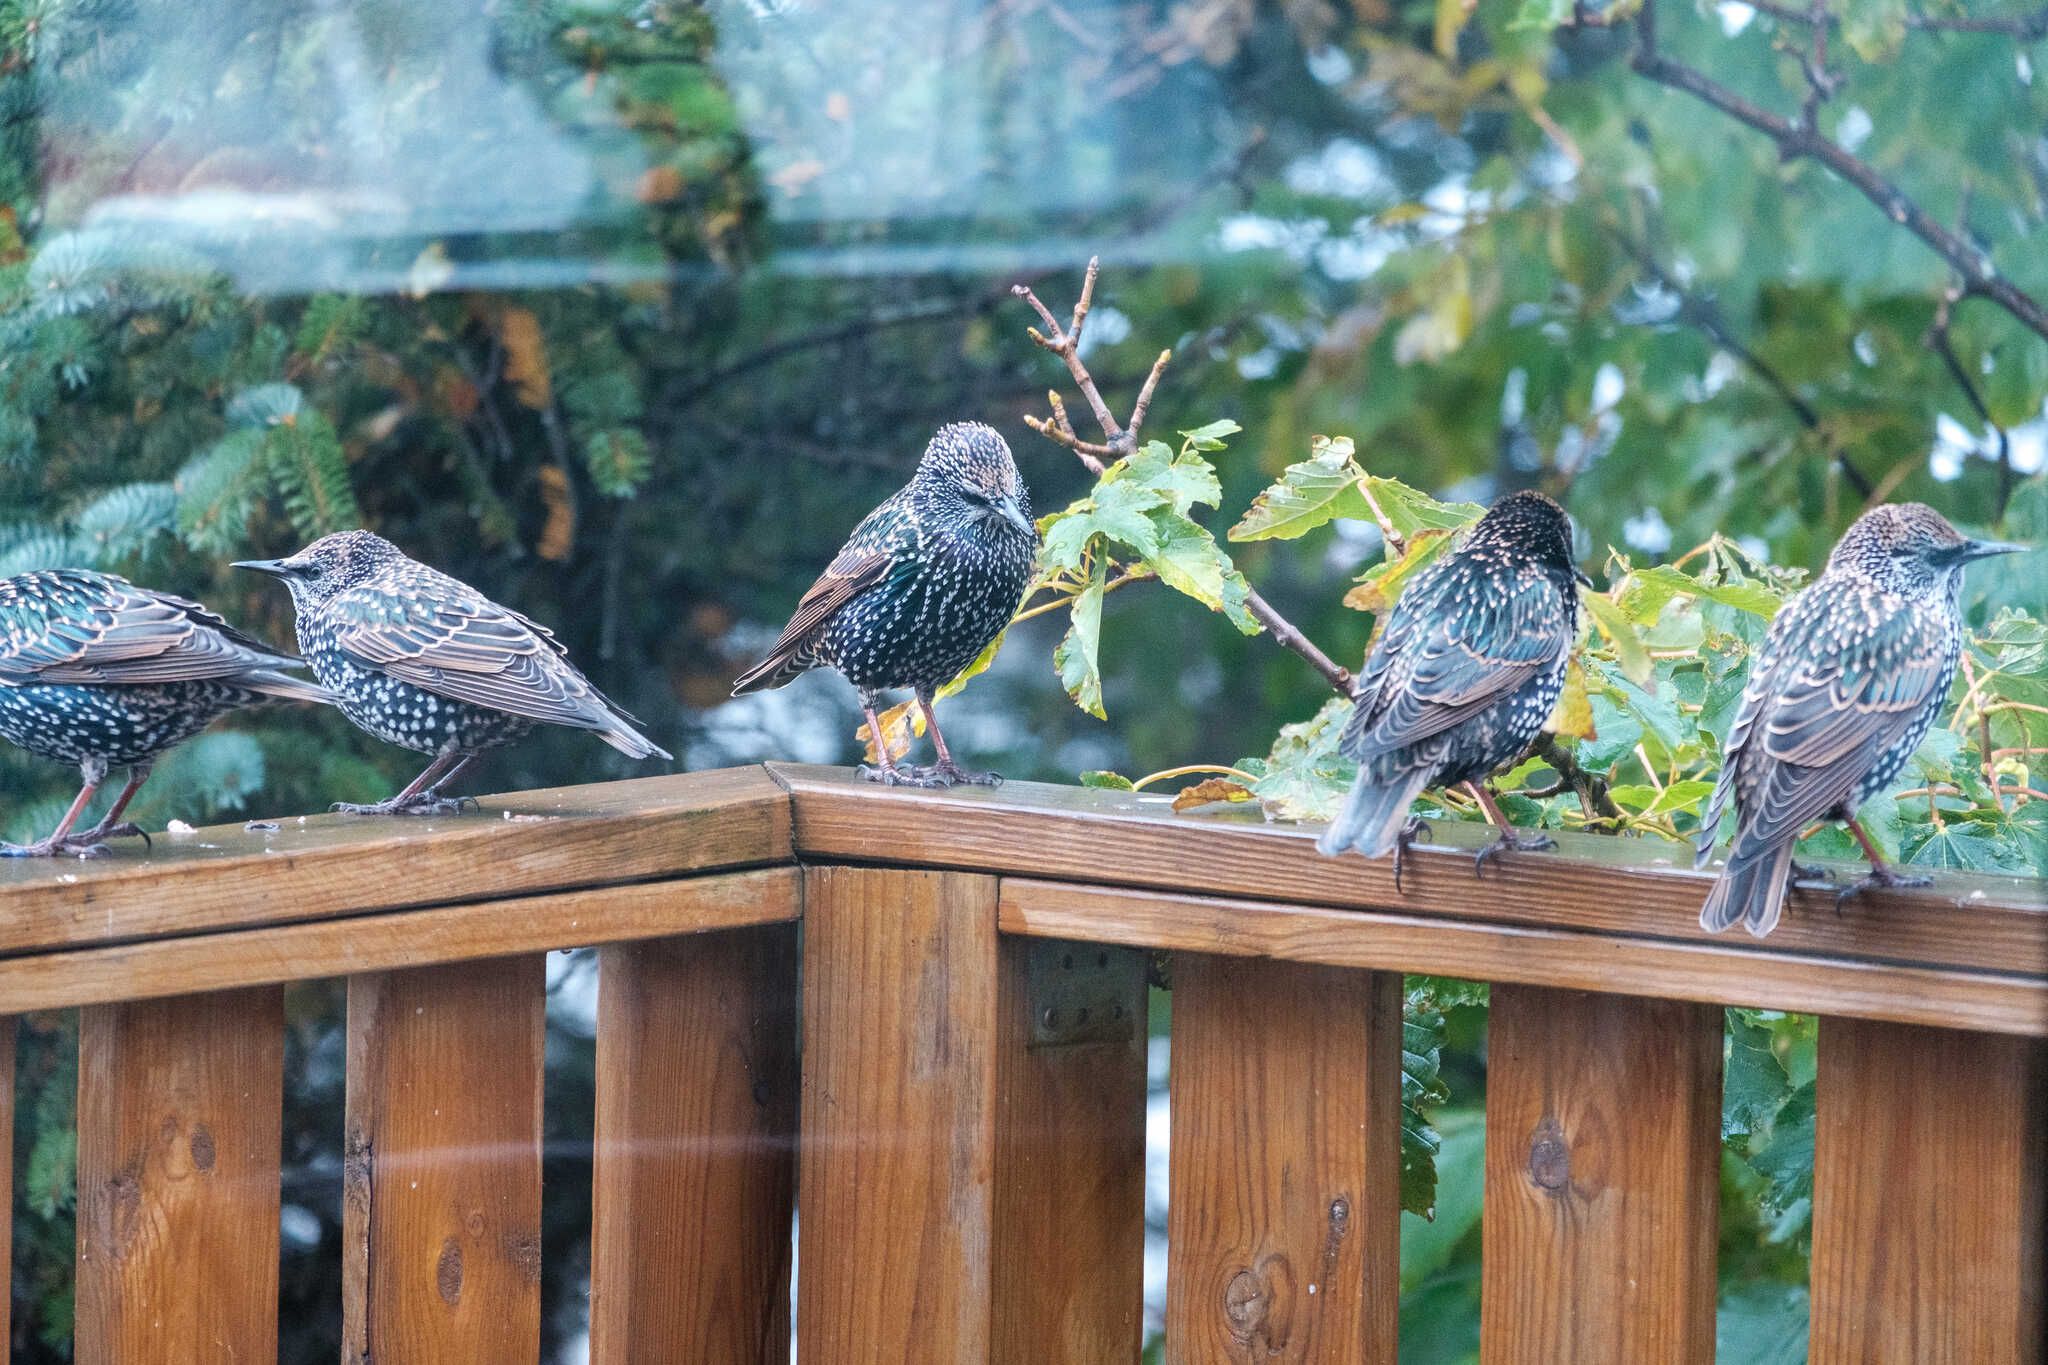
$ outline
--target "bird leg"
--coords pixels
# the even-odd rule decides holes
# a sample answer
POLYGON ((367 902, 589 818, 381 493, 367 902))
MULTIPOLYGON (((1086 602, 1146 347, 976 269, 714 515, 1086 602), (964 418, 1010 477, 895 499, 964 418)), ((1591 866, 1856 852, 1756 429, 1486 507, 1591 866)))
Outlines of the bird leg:
MULTIPOLYGON (((129 787, 109 813, 109 820, 91 830, 75 834, 71 831, 104 780, 107 765, 97 760, 91 760, 81 765, 82 788, 51 834, 39 841, 23 845, 0 843, 0 857, 48 857, 62 852, 90 858, 106 851, 102 840, 110 833, 126 832, 108 828, 112 817, 117 814, 140 781, 131 773, 129 787)), ((146 764, 141 770, 145 778, 148 770, 146 764)))
POLYGON ((1404 891, 1402 883, 1405 858, 1409 847, 1420 838, 1432 832, 1429 822, 1419 817, 1410 817, 1395 840, 1393 855, 1393 875, 1397 894, 1404 891))
POLYGON ((1850 817, 1844 823, 1862 848, 1871 865, 1869 874, 1837 893, 1835 904, 1838 913, 1847 901, 1866 890, 1908 887, 1924 887, 1932 884, 1932 876, 1901 873, 1889 865, 1880 851, 1854 818, 1850 817))
POLYGON ((1481 782, 1467 782, 1466 787, 1480 803, 1498 834, 1497 839, 1479 849, 1474 860, 1475 876, 1483 877, 1484 866, 1489 860, 1509 851, 1542 851, 1556 848, 1555 840, 1544 834, 1522 835, 1509 821, 1493 795, 1481 782))
POLYGON ((938 784, 948 786, 960 784, 999 785, 1003 779, 994 772, 978 773, 963 769, 953 759, 936 719, 933 696, 926 690, 918 690, 917 700, 932 738, 938 761, 930 766, 911 769, 917 776, 935 779, 938 784))
POLYGON ((863 763, 857 769, 858 775, 867 780, 887 785, 901 785, 921 787, 943 786, 942 780, 919 769, 898 766, 890 754, 876 710, 872 693, 861 692, 860 702, 878 759, 874 764, 863 763))
POLYGON ((396 814, 426 816, 455 813, 461 809, 466 798, 443 798, 436 795, 440 786, 467 765, 470 757, 451 750, 437 755, 424 771, 396 795, 376 803, 334 803, 331 808, 335 812, 354 815, 392 815, 396 814))
POLYGON ((149 835, 133 822, 121 822, 120 817, 153 770, 153 764, 145 762, 131 765, 126 783, 98 824, 90 830, 76 838, 98 844, 110 838, 137 836, 143 838, 146 848, 151 847, 149 835))

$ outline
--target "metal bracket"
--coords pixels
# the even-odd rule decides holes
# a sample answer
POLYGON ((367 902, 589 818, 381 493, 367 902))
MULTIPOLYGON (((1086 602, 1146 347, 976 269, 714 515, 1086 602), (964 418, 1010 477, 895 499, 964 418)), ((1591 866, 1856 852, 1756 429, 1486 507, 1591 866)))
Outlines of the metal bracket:
POLYGON ((1026 994, 1030 1017, 1029 1047, 1040 1048, 1129 1041, 1142 1022, 1145 996, 1145 956, 1137 949, 1055 940, 1033 940, 1028 947, 1026 994))

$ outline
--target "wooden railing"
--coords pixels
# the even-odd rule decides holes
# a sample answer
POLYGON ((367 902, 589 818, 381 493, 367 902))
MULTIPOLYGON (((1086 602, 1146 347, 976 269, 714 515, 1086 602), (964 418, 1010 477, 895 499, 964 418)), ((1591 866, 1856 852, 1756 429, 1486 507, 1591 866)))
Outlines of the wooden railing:
MULTIPOLYGON (((597 1362, 739 1363, 787 1359, 791 1216, 801 1206, 796 1333, 801 1360, 825 1365, 1103 1365, 1139 1355, 1143 1230, 1146 948, 1171 950, 1173 1048, 1167 1359, 1188 1362, 1393 1362, 1396 1346, 1401 972, 1491 980, 1481 1354, 1488 1362, 1705 1362, 1713 1357, 1723 1004, 1821 1013, 1813 1229, 1811 1357, 1818 1362, 2043 1360, 2048 1194, 2048 915, 2039 881, 1975 878, 1859 900, 1843 915, 1801 893, 1772 939, 1703 936, 1694 919, 1706 883, 1654 844, 1567 837, 1559 854, 1509 857, 1478 882, 1459 847, 1418 849, 1401 896, 1384 864, 1317 857, 1309 833, 1238 817, 1176 818, 1151 797, 1027 785, 940 793, 878 790, 837 770, 775 766, 511 796, 455 821, 307 821, 159 838, 154 856, 0 867, 0 1014, 80 1006, 76 1354, 80 1362, 260 1362, 276 1356, 285 982, 348 978, 343 1268, 345 1362, 531 1362, 539 1354, 543 953, 601 944, 591 1251, 592 1353, 597 1362)), ((0 1085, 0 1170, 9 1165, 12 1085, 0 1085)), ((1468 849, 1479 830, 1452 826, 1438 837, 1468 849)), ((12 1027, 0 1031, 0 1078, 11 1070, 12 1027)))

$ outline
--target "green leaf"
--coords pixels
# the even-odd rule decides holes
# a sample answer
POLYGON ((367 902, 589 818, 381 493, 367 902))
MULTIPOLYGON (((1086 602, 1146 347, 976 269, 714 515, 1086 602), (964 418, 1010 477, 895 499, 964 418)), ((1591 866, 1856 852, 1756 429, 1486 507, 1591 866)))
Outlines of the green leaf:
POLYGON ((1860 59, 1871 63, 1888 62, 1895 58, 1904 43, 1908 10, 1906 0, 1829 0, 1829 11, 1841 17, 1841 35, 1860 59))
POLYGON ((1243 606, 1250 587, 1205 527, 1165 508, 1156 508, 1148 515, 1159 540, 1156 552, 1144 560, 1164 584, 1226 615, 1244 634, 1257 634, 1261 627, 1243 606))
POLYGON ((1625 609, 1639 620, 1654 619, 1665 602, 1680 595, 1716 602, 1768 620, 1775 616, 1786 596, 1755 579, 1711 584, 1667 564, 1632 570, 1633 583, 1624 596, 1625 609))
POLYGON ((1584 590, 1579 596, 1599 631, 1611 644, 1624 677, 1639 686, 1649 685, 1654 674, 1653 663, 1634 625, 1615 602, 1603 594, 1584 590))
POLYGON ((1508 26, 1510 31, 1534 30, 1549 33, 1570 16, 1571 8, 1570 0, 1522 0, 1508 26))
POLYGON ((651 471, 651 459, 645 439, 637 429, 616 428, 597 432, 583 446, 584 463, 598 492, 607 497, 624 498, 632 494, 645 482, 651 471))
POLYGON ((1108 770, 1089 770, 1079 774, 1079 784, 1085 788, 1129 791, 1135 789, 1132 780, 1118 773, 1108 770))
POLYGON ((1813 1184, 1816 1085, 1809 1081, 1794 1090, 1775 1116, 1771 1138, 1764 1150, 1751 1159, 1751 1165, 1768 1180, 1767 1199, 1776 1210, 1788 1210, 1798 1201, 1812 1198, 1813 1184))
POLYGON ((1728 1011, 1722 1130, 1724 1138, 1765 1132, 1791 1091, 1791 1080, 1774 1049, 1772 1031, 1751 1020, 1744 1011, 1728 1011))
POLYGON ((1070 611, 1068 631, 1055 651, 1054 660, 1061 682, 1076 706, 1099 719, 1107 719, 1102 702, 1098 652, 1105 569, 1104 561, 1097 559, 1089 585, 1075 598, 1070 611))
POLYGON ((1434 1217, 1426 1218, 1404 1206, 1401 1218, 1400 1257, 1400 1285, 1403 1295, 1413 1292, 1450 1262, 1458 1248, 1479 1221, 1483 1205, 1484 1128, 1483 1113, 1476 1109, 1440 1111, 1432 1120, 1440 1141, 1434 1156, 1436 1187, 1434 1217))
POLYGON ((1352 445, 1348 437, 1331 441, 1318 437, 1319 446, 1312 446, 1311 459, 1288 466, 1280 480, 1261 492, 1227 536, 1237 542, 1276 539, 1294 539, 1339 517, 1361 519, 1372 516, 1356 484, 1363 473, 1350 458, 1352 445))
POLYGON ((1397 480, 1367 474, 1360 482, 1364 497, 1371 507, 1377 507, 1385 525, 1391 527, 1396 536, 1404 540, 1423 530, 1457 530, 1484 515, 1485 507, 1469 502, 1443 503, 1397 480))
POLYGON ((1225 418, 1214 421, 1196 429, 1180 433, 1187 444, 1198 451, 1212 451, 1225 449, 1223 438, 1236 434, 1243 429, 1235 420, 1225 418))
POLYGON ((1194 504, 1218 506, 1223 493, 1213 467, 1197 455, 1176 456, 1170 448, 1158 441, 1151 441, 1110 468, 1104 476, 1104 481, 1128 482, 1157 492, 1179 515, 1186 516, 1194 504))

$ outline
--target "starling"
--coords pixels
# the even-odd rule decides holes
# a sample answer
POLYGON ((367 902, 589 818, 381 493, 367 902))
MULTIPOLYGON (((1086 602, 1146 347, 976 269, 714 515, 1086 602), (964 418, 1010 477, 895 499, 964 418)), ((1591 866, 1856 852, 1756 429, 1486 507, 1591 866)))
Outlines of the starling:
POLYGON ((117 576, 76 569, 34 571, 0 581, 0 736, 32 753, 80 767, 83 787, 50 836, 29 845, 0 845, 0 857, 46 856, 61 852, 90 856, 104 851, 105 839, 144 833, 119 819, 161 755, 229 711, 275 699, 333 702, 326 689, 286 672, 300 662, 258 643, 195 602, 136 586, 117 576), (89 830, 73 833, 74 826, 112 766, 128 767, 128 781, 103 818, 89 830))
POLYGON ((1330 856, 1354 846, 1371 858, 1394 851, 1397 888, 1405 849, 1424 826, 1408 817, 1409 806, 1424 789, 1466 783, 1500 834, 1476 856, 1476 869, 1501 851, 1554 848, 1548 836, 1518 836, 1482 782, 1490 773, 1522 755, 1537 737, 1560 696, 1578 627, 1577 583, 1588 582, 1573 562, 1571 522, 1562 508, 1540 493, 1524 491, 1499 500, 1461 543, 1420 573, 1398 600, 1365 661, 1354 689, 1355 706, 1340 741, 1340 752, 1359 763, 1359 775, 1337 819, 1318 844, 1330 856))
POLYGON ((992 428, 977 422, 943 426, 932 438, 911 481, 868 514, 802 601, 766 658, 736 681, 734 695, 778 687, 815 666, 835 667, 855 686, 880 760, 861 775, 886 783, 928 786, 997 781, 993 774, 968 773, 954 762, 933 713, 934 692, 972 662, 1010 622, 1032 574, 1038 540, 1028 497, 1005 440, 992 428), (939 760, 929 767, 898 767, 885 749, 875 708, 879 690, 913 688, 939 760))
POLYGON ((319 680, 336 694, 341 710, 360 728, 389 743, 434 756, 426 769, 397 795, 373 804, 336 803, 335 810, 353 814, 439 814, 459 808, 463 801, 440 793, 478 754, 522 739, 538 721, 595 731, 605 743, 633 758, 672 757, 634 729, 634 719, 610 701, 575 668, 552 632, 447 575, 411 559, 378 535, 358 530, 325 535, 290 558, 236 564, 283 579, 293 596, 300 649, 319 680))
POLYGON ((1924 504, 1879 505, 1858 519, 1837 544, 1822 575, 1779 610, 1756 657, 1726 744, 1721 772, 1697 836, 1696 865, 1705 865, 1730 797, 1737 806, 1737 830, 1726 865, 1700 913, 1702 927, 1717 932, 1741 920, 1756 937, 1770 933, 1780 917, 1789 873, 1821 875, 1792 860, 1794 845, 1808 825, 1827 819, 1843 820, 1870 860, 1871 873, 1842 893, 1843 898, 1870 887, 1928 884, 1892 870, 1854 818, 1859 805, 1888 785, 1923 740, 1948 692, 1961 654, 1963 628, 1958 602, 1964 564, 2025 547, 1966 538, 1924 504))

